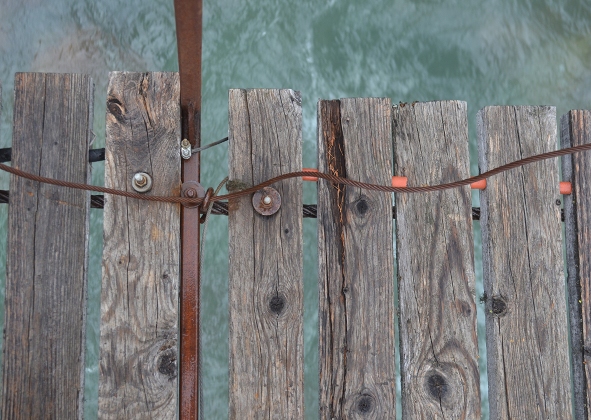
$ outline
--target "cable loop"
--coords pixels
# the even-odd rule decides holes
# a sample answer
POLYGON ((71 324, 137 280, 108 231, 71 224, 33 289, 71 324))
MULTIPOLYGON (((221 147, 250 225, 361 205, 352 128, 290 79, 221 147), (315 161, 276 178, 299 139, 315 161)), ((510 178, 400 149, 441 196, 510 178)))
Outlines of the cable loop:
POLYGON ((210 204, 214 204, 213 203, 215 196, 214 191, 212 187, 209 187, 207 190, 202 202, 199 207, 199 210, 202 215, 201 220, 200 218, 200 223, 204 223, 206 214, 210 208, 210 204))

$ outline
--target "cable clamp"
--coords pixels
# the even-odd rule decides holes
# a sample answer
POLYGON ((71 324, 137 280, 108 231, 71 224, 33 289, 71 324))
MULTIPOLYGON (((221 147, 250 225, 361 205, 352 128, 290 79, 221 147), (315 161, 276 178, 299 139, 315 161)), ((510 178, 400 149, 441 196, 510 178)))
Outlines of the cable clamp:
POLYGON ((190 142, 186 139, 183 139, 181 143, 181 157, 185 160, 191 159, 192 151, 190 142))

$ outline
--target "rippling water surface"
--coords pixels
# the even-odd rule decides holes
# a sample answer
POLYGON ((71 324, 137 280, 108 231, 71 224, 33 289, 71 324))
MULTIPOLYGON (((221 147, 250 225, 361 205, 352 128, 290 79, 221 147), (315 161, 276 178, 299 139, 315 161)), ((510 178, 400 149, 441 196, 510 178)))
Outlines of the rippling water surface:
MULTIPOLYGON (((315 113, 317 99, 378 96, 404 102, 460 98, 468 103, 473 174, 477 173, 475 137, 475 112, 483 106, 513 104, 556 105, 558 116, 573 108, 591 108, 591 3, 578 0, 456 0, 285 1, 204 0, 203 97, 203 142, 209 142, 227 136, 227 92, 229 88, 292 88, 301 91, 304 105, 304 167, 316 166, 315 113)), ((0 128, 0 147, 10 146, 14 72, 78 72, 91 74, 96 84, 95 147, 104 147, 106 87, 110 70, 147 71, 178 71, 172 0, 143 1, 87 0, 0 0, 0 80, 4 105, 0 128)), ((204 321, 204 413, 207 420, 228 418, 227 350, 227 220, 218 216, 211 221, 206 247, 203 299, 204 321)), ((316 231, 315 220, 304 220, 306 396, 306 418, 317 419, 317 350, 316 231)), ((96 418, 99 304, 102 239, 102 210, 92 210, 88 329, 86 418, 96 418)), ((203 184, 216 185, 227 173, 227 153, 224 145, 203 153, 203 184)), ((0 306, 4 300, 7 207, 1 206, 0 219, 0 306)), ((103 184, 103 164, 93 166, 93 183, 103 184)), ((314 186, 305 185, 305 203, 316 202, 314 186)), ((8 176, 0 173, 0 189, 8 189, 8 176)), ((479 223, 475 223, 476 246, 479 250, 479 223)), ((477 251, 477 273, 482 272, 477 251)), ((483 398, 484 419, 488 402, 483 398)), ((484 341, 479 342, 484 355, 484 341)), ((479 312, 480 327, 484 318, 479 312)))

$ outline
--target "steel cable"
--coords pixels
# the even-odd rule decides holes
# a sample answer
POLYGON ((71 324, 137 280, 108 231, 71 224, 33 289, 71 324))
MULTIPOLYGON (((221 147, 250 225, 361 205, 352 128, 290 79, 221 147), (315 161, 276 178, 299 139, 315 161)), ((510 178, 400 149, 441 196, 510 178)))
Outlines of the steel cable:
MULTIPOLYGON (((297 177, 310 176, 321 178, 333 183, 382 192, 399 193, 414 193, 438 191, 465 186, 515 168, 532 163, 548 159, 585 151, 591 150, 591 143, 581 145, 536 155, 506 164, 473 177, 448 183, 426 186, 395 187, 366 183, 315 171, 296 171, 275 177, 256 185, 223 195, 215 195, 211 198, 211 202, 217 202, 235 199, 255 192, 262 188, 283 180, 297 177)), ((98 192, 149 201, 195 205, 199 205, 203 202, 203 198, 192 198, 173 196, 155 196, 91 185, 64 181, 35 175, 0 163, 0 169, 11 174, 34 181, 64 187, 98 192)))

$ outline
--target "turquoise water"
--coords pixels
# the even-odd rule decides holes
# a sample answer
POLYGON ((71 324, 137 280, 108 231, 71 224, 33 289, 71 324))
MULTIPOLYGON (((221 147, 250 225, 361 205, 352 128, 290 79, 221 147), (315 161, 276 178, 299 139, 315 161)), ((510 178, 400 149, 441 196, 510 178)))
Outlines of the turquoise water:
MULTIPOLYGON (((556 105, 558 117, 571 108, 591 108, 591 3, 580 0, 551 1, 537 0, 441 1, 423 0, 366 1, 204 0, 203 97, 203 143, 227 136, 227 92, 229 88, 292 88, 303 92, 304 167, 316 167, 316 100, 325 98, 382 96, 405 102, 444 99, 458 99, 468 101, 473 174, 477 173, 475 138, 475 112, 483 106, 511 104, 556 105)), ((109 70, 148 71, 177 71, 176 46, 172 0, 161 1, 67 0, 0 0, 0 78, 3 106, 0 129, 0 147, 10 146, 14 72, 23 71, 91 73, 96 84, 95 147, 103 147, 106 88, 109 70)), ((205 255, 204 290, 204 418, 227 419, 227 220, 216 216, 210 224, 205 255)), ((307 418, 317 418, 317 346, 315 220, 304 220, 306 396, 307 418)), ((96 418, 98 336, 102 210, 92 210, 87 365, 86 418, 96 418)), ((203 153, 203 183, 215 186, 227 173, 227 147, 219 146, 203 153)), ((0 240, 0 302, 4 301, 5 239, 0 240)), ((93 165, 93 183, 103 184, 103 164, 93 165)), ((0 207, 0 238, 5 238, 7 207, 0 207)), ((305 185, 305 203, 315 203, 315 186, 305 185)), ((8 189, 8 177, 0 173, 0 189, 8 189)), ((479 248, 479 224, 475 224, 476 244, 479 248)), ((477 258, 477 273, 482 272, 477 258)), ((487 402, 483 400, 485 419, 487 402)))

